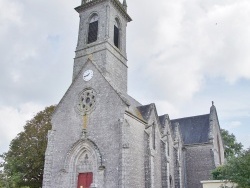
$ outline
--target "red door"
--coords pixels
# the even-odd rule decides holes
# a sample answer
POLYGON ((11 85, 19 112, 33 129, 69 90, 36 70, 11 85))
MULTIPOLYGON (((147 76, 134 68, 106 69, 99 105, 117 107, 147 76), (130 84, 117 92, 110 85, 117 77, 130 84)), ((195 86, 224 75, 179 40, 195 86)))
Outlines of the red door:
POLYGON ((91 172, 87 172, 89 173, 80 173, 78 176, 78 184, 77 188, 90 188, 90 186, 93 180, 93 173, 91 172))

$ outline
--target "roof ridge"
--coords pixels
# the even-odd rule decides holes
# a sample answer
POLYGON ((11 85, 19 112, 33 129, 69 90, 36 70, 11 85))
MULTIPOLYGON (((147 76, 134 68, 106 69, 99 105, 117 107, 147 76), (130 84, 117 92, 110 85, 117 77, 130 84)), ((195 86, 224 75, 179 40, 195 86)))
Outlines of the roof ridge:
POLYGON ((171 119, 171 121, 176 120, 185 119, 198 117, 210 115, 211 114, 201 114, 203 115, 198 115, 186 117, 181 118, 171 119))

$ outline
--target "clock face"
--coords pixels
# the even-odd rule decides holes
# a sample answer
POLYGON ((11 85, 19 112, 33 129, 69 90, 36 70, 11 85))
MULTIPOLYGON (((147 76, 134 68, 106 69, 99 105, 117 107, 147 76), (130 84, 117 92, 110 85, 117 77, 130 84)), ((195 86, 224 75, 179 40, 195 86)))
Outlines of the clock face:
POLYGON ((86 70, 83 74, 83 78, 85 81, 89 81, 93 76, 93 71, 91 70, 86 70))

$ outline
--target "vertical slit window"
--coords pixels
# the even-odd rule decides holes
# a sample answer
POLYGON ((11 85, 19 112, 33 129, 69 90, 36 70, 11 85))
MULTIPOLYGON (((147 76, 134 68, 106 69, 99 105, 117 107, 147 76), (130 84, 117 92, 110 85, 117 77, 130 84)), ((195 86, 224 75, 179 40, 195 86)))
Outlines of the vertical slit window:
POLYGON ((114 27, 114 43, 117 48, 119 47, 119 30, 115 25, 114 27))
POLYGON ((155 124, 153 124, 152 137, 153 145, 153 149, 157 148, 156 147, 156 143, 155 138, 156 140, 155 135, 156 137, 155 132, 155 124))
POLYGON ((92 43, 93 42, 97 41, 98 31, 98 16, 96 15, 94 15, 91 20, 89 24, 88 39, 88 44, 92 43))
POLYGON ((167 149, 168 157, 170 155, 170 151, 169 142, 169 134, 167 137, 167 149))
POLYGON ((119 24, 117 19, 115 20, 114 31, 114 44, 118 49, 119 47, 119 24))

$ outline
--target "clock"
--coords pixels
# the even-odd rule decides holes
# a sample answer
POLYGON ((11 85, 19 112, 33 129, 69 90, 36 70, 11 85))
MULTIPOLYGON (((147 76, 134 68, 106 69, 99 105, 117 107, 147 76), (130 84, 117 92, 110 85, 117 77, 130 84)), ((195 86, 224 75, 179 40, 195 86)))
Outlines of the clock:
POLYGON ((93 71, 91 70, 87 70, 83 73, 83 77, 84 81, 89 81, 93 76, 93 71))

